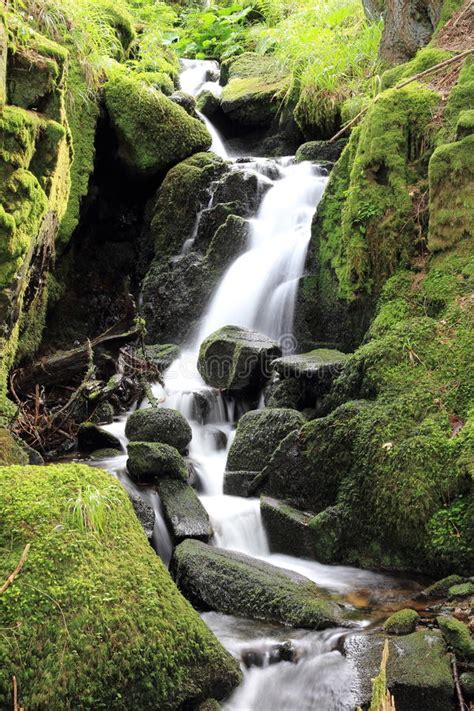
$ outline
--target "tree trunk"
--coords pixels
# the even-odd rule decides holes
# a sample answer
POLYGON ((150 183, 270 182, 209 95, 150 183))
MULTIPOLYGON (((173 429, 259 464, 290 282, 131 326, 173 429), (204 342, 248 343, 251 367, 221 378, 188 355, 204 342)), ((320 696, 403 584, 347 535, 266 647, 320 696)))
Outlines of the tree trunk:
MULTIPOLYGON (((418 50, 429 42, 439 19, 443 0, 385 0, 384 27, 380 49, 380 56, 384 63, 391 65, 403 62, 412 58, 418 50)), ((373 0, 368 0, 371 5, 373 0)))

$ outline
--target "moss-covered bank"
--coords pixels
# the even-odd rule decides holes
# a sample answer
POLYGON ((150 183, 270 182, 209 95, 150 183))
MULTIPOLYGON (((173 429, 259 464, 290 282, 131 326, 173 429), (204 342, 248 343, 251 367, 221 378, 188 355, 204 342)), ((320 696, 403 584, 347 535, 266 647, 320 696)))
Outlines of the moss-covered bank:
POLYGON ((98 469, 80 465, 59 465, 44 467, 0 467, 1 562, 0 579, 5 580, 15 568, 26 545, 30 544, 29 554, 21 572, 0 599, 0 625, 10 631, 0 639, 0 705, 6 709, 10 704, 12 675, 17 678, 21 703, 33 711, 47 708, 102 709, 128 709, 137 705, 143 709, 179 709, 185 703, 196 705, 209 697, 223 698, 240 679, 238 664, 224 649, 177 590, 164 566, 149 545, 135 516, 126 492, 113 477, 98 469))

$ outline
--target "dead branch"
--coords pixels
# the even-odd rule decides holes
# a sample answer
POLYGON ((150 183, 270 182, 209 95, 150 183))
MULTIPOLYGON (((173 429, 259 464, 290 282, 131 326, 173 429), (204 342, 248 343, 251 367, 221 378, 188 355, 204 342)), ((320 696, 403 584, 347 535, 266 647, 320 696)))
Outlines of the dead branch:
POLYGON ((11 585, 21 571, 28 557, 29 551, 31 546, 28 542, 25 547, 22 554, 19 562, 14 571, 10 575, 0 589, 0 595, 4 593, 11 585))
POLYGON ((461 688, 457 666, 456 658, 454 654, 451 654, 451 662, 452 670, 456 692, 458 702, 460 711, 467 711, 468 707, 464 700, 461 688))
MULTIPOLYGON (((448 66, 455 63, 473 53, 474 49, 471 48, 434 66, 407 79, 394 86, 393 89, 400 89, 415 81, 433 73, 435 73, 448 66)), ((379 93, 370 104, 363 109, 350 121, 343 126, 329 141, 330 143, 335 141, 341 136, 358 121, 381 95, 379 93)))

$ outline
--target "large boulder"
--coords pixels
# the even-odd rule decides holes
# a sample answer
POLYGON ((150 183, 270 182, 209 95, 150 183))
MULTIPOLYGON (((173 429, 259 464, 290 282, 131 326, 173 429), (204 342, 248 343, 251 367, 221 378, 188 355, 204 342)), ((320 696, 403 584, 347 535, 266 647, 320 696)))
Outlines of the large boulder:
POLYGON ((238 663, 229 655, 177 589, 162 562, 149 545, 124 489, 113 476, 97 468, 72 463, 45 467, 17 466, 0 468, 0 546, 2 550, 1 579, 5 580, 17 566, 22 556, 26 556, 22 570, 1 596, 1 625, 11 630, 23 630, 14 637, 2 635, 0 639, 0 707, 11 708, 12 676, 16 677, 23 705, 28 709, 107 708, 122 711, 135 707, 170 711, 185 707, 192 708, 208 698, 224 699, 241 680, 238 663))
POLYGON ((200 542, 188 539, 175 549, 171 565, 172 574, 182 592, 197 608, 220 611, 227 614, 282 623, 291 626, 320 629, 341 624, 339 609, 315 584, 299 574, 273 566, 245 555, 209 546, 200 542))
POLYGON ((334 349, 328 349, 318 348, 307 353, 285 356, 277 359, 272 363, 272 367, 282 379, 292 377, 300 378, 324 385, 330 384, 335 377, 339 375, 348 357, 346 354, 334 349))
POLYGON ((198 367, 200 373, 207 384, 220 389, 235 391, 256 390, 269 378, 269 365, 271 361, 281 355, 281 350, 277 343, 266 336, 252 330, 235 326, 226 326, 209 335, 201 345, 199 354, 198 367))
POLYGON ((318 163, 336 162, 339 158, 347 142, 345 138, 333 142, 327 141, 310 141, 303 144, 298 148, 295 157, 295 162, 310 161, 318 163))
POLYGON ((131 441, 128 445, 128 454, 127 467, 132 478, 141 483, 155 483, 161 479, 166 478, 176 479, 185 481, 189 475, 184 460, 176 448, 167 444, 155 442, 141 442, 131 441))
POLYGON ((172 479, 163 479, 158 482, 157 488, 161 501, 165 518, 171 533, 175 546, 188 538, 196 539, 207 543, 211 538, 213 531, 206 511, 193 488, 185 482, 172 479))
POLYGON ((170 408, 150 407, 136 410, 129 416, 126 423, 125 432, 128 439, 133 442, 158 442, 174 447, 180 452, 184 453, 192 437, 192 431, 186 419, 176 410, 170 408))
POLYGON ((282 408, 267 409, 252 411, 243 415, 239 421, 235 437, 228 454, 224 484, 224 493, 244 496, 249 494, 248 485, 264 467, 279 444, 290 432, 300 429, 305 422, 304 418, 297 410, 282 408))
POLYGON ((337 506, 329 507, 317 515, 307 511, 301 511, 283 502, 267 496, 261 496, 261 514, 271 551, 296 556, 313 559, 323 563, 333 563, 339 559, 339 540, 343 526, 343 513, 337 506))
POLYGON ((119 74, 110 80, 105 87, 105 102, 114 129, 118 139, 118 154, 127 166, 138 173, 149 175, 164 172, 192 154, 209 149, 212 142, 211 136, 202 122, 188 115, 183 108, 168 98, 161 92, 130 76, 119 74))
POLYGON ((245 53, 236 59, 230 61, 224 69, 228 79, 228 84, 224 87, 221 97, 221 107, 224 112, 233 122, 246 127, 269 127, 273 123, 281 103, 281 97, 288 87, 289 81, 282 68, 271 56, 256 55, 252 53, 245 53))
MULTIPOLYGON (((387 667, 387 686, 395 699, 397 711, 446 711, 452 707, 453 695, 453 683, 450 662, 441 634, 433 629, 414 633, 401 637, 391 638, 389 642, 389 653, 387 667)), ((359 702, 361 706, 370 702, 372 687, 372 679, 379 673, 385 639, 384 635, 372 635, 356 634, 348 637, 344 644, 344 652, 354 667, 358 678, 359 702)))

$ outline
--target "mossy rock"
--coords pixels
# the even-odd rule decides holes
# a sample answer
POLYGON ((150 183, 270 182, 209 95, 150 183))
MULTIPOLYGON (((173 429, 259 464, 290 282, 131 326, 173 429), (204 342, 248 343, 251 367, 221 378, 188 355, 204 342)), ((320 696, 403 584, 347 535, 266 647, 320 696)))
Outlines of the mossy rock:
POLYGON ((181 351, 178 345, 172 344, 156 345, 158 344, 150 344, 145 346, 144 354, 142 349, 137 349, 135 352, 139 358, 144 358, 148 361, 161 372, 165 371, 180 355, 181 351))
POLYGON ((343 138, 333 142, 325 141, 310 141, 303 144, 297 150, 295 157, 295 162, 311 161, 317 163, 326 162, 335 163, 339 158, 344 148, 347 143, 347 139, 343 138))
POLYGON ((124 453, 121 449, 111 448, 101 448, 103 449, 98 449, 91 452, 90 457, 93 460, 101 460, 113 458, 120 456, 124 453))
POLYGON ((296 377, 316 380, 323 383, 330 383, 341 371, 348 356, 338 350, 317 348, 307 353, 285 356, 277 359, 272 362, 272 369, 276 371, 281 378, 296 377))
MULTIPOLYGON (((387 687, 396 700, 397 711, 445 711, 451 708, 453 696, 453 684, 450 661, 441 634, 436 630, 428 630, 390 639, 387 669, 387 687)), ((359 634, 347 637, 344 646, 344 653, 354 666, 357 675, 358 701, 361 706, 370 703, 372 691, 372 680, 379 673, 385 639, 384 635, 368 635, 359 634)))
MULTIPOLYGON (((267 409, 248 412, 241 417, 238 423, 236 434, 228 454, 226 465, 226 473, 224 481, 224 493, 229 493, 226 482, 228 472, 252 472, 255 476, 267 464, 272 454, 282 440, 291 432, 300 428, 305 422, 304 418, 297 410, 289 409, 271 408, 267 409)), ((232 493, 245 496, 249 493, 245 485, 248 480, 248 476, 244 476, 240 490, 236 490, 235 475, 232 479, 232 493)))
POLYGON ((439 599, 447 596, 450 588, 453 586, 458 585, 463 583, 463 577, 456 574, 452 574, 435 582, 431 585, 419 593, 419 598, 432 599, 439 599))
POLYGON ((474 583, 470 582, 464 582, 466 583, 457 584, 450 587, 448 591, 448 597, 449 599, 469 597, 474 595, 474 583))
POLYGON ((461 140, 438 147, 431 157, 429 168, 430 198, 430 219, 428 245, 432 252, 452 248, 454 244, 472 236, 474 229, 474 203, 471 189, 474 178, 474 135, 468 135, 461 140))
POLYGON ((474 660, 474 642, 468 626, 459 620, 452 617, 444 616, 440 616, 436 619, 446 642, 459 658, 468 662, 474 660))
POLYGON ((16 464, 29 464, 29 456, 18 442, 8 430, 0 426, 0 465, 2 466, 16 464))
POLYGON ((277 115, 282 96, 288 87, 288 80, 279 64, 270 56, 256 55, 252 53, 245 53, 231 62, 228 67, 228 82, 222 91, 221 100, 221 107, 224 112, 231 120, 240 125, 250 127, 270 126, 277 115))
POLYGON ((187 539, 175 549, 171 564, 171 572, 178 586, 189 600, 200 609, 214 610, 233 615, 282 623, 291 626, 320 629, 342 624, 338 605, 328 599, 326 594, 313 583, 302 576, 241 554, 209 546, 198 541, 187 539))
POLYGON ((418 613, 414 610, 406 608, 398 611, 392 614, 385 622, 383 628, 387 634, 400 636, 413 633, 420 618, 418 613))
POLYGON ((201 345, 199 353, 198 370, 206 383, 216 388, 234 391, 257 389, 268 379, 268 363, 282 353, 278 344, 267 337, 255 331, 235 326, 225 326, 208 336, 201 345))
POLYGON ((149 442, 131 441, 128 445, 128 454, 127 467, 132 478, 141 483, 157 483, 160 479, 169 478, 186 481, 188 474, 187 469, 184 461, 178 450, 174 447, 167 444, 155 442, 149 442))
POLYGON ((1 598, 1 624, 12 630, 21 627, 21 634, 1 640, 0 700, 3 707, 11 705, 11 676, 16 675, 23 705, 33 711, 48 708, 112 708, 123 711, 137 704, 142 708, 157 708, 170 711, 211 698, 225 698, 241 679, 239 667, 177 590, 164 566, 151 548, 136 518, 126 492, 113 476, 99 469, 80 465, 65 464, 45 467, 8 467, 0 469, 0 508, 4 535, 0 537, 2 581, 14 570, 27 544, 32 545, 22 571, 1 598), (116 643, 118 639, 128 640, 126 645, 116 643))
POLYGON ((133 442, 139 441, 144 442, 157 442, 175 447, 181 454, 185 451, 192 437, 192 431, 185 418, 176 410, 168 408, 150 407, 136 410, 128 417, 125 429, 126 436, 133 442))
POLYGON ((204 124, 188 115, 185 110, 158 91, 131 77, 117 75, 105 85, 105 102, 119 142, 118 154, 128 167, 142 174, 149 175, 162 173, 191 155, 210 148, 212 140, 204 124))
POLYGON ((474 699, 474 672, 463 672, 460 676, 460 681, 462 690, 465 696, 469 700, 474 699))
POLYGON ((174 479, 161 479, 156 483, 166 521, 175 545, 188 538, 199 540, 207 543, 213 534, 208 514, 194 490, 188 483, 174 479))

